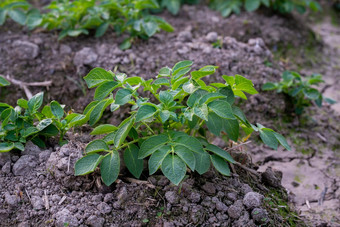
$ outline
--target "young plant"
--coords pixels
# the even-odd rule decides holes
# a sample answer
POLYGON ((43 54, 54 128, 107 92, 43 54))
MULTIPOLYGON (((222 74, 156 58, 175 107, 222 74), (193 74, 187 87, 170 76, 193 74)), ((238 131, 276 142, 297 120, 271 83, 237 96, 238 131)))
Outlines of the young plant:
POLYGON ((20 24, 21 25, 27 25, 29 29, 31 29, 41 24, 41 16, 39 10, 35 9, 32 9, 32 6, 25 0, 5 0, 0 2, 0 26, 4 24, 6 20, 7 17, 9 17, 14 21, 20 24))
POLYGON ((128 117, 117 126, 106 124, 95 127, 91 135, 104 135, 103 139, 97 139, 89 143, 85 149, 84 157, 78 160, 75 165, 75 175, 85 175, 93 172, 99 164, 103 183, 110 185, 117 179, 120 168, 120 159, 119 152, 123 152, 124 161, 131 174, 139 178, 143 170, 143 160, 148 159, 149 175, 154 174, 159 168, 172 183, 177 185, 183 180, 188 168, 201 174, 205 173, 210 167, 211 163, 222 175, 230 176, 229 164, 235 162, 229 153, 209 142, 209 133, 219 137, 223 134, 235 142, 243 141, 240 137, 240 128, 242 128, 246 137, 254 131, 258 131, 263 142, 276 150, 280 142, 286 149, 291 149, 283 136, 259 124, 251 125, 239 107, 235 106, 235 98, 247 99, 245 93, 252 94, 257 93, 251 81, 239 75, 231 76, 222 76, 226 83, 215 83, 207 84, 201 79, 214 73, 217 67, 209 65, 202 68, 197 71, 191 71, 192 61, 180 61, 171 68, 165 67, 160 70, 156 79, 145 80, 140 77, 129 77, 125 74, 120 73, 116 74, 101 68, 95 68, 84 78, 89 88, 96 88, 93 101, 86 107, 84 114, 90 125, 95 125, 99 120, 107 106, 113 112, 123 106, 130 106, 131 110, 128 117))
POLYGON ((5 77, 0 76, 0 86, 2 87, 11 85, 9 84, 11 83, 4 78, 5 77))
POLYGON ((95 30, 96 37, 102 36, 111 26, 119 34, 127 33, 131 36, 122 43, 121 48, 125 49, 129 48, 135 37, 145 38, 149 38, 162 29, 169 32, 173 32, 173 27, 169 24, 159 17, 149 15, 147 11, 149 9, 159 8, 159 6, 155 0, 90 0, 86 1, 80 0, 71 1, 67 0, 58 1, 54 1, 46 8, 51 11, 43 16, 42 26, 47 29, 50 30, 54 29, 61 30, 59 37, 61 39, 67 36, 77 36, 81 34, 85 34, 88 35, 90 30, 95 30))
POLYGON ((325 81, 322 79, 322 75, 318 74, 314 74, 308 77, 303 78, 299 73, 290 71, 286 71, 282 74, 282 78, 280 82, 272 83, 271 82, 267 83, 262 86, 262 90, 266 91, 273 90, 277 90, 278 94, 282 92, 292 98, 292 101, 295 107, 296 114, 300 115, 303 113, 304 107, 310 106, 314 101, 317 106, 321 107, 323 101, 333 104, 336 102, 333 100, 328 98, 324 98, 320 92, 315 88, 311 86, 316 85, 325 81))
POLYGON ((179 11, 181 6, 184 4, 191 4, 189 5, 197 4, 201 1, 199 0, 158 0, 158 2, 161 8, 165 8, 173 15, 177 15, 179 11))
POLYGON ((215 10, 219 11, 223 17, 228 17, 231 13, 239 14, 243 6, 247 10, 245 11, 251 12, 257 10, 262 5, 273 10, 283 14, 290 13, 294 10, 298 11, 300 13, 305 13, 306 9, 310 9, 314 11, 321 11, 321 6, 317 1, 309 0, 210 0, 210 7, 215 10))
POLYGON ((24 145, 27 141, 31 141, 40 147, 46 147, 44 142, 46 138, 59 135, 60 140, 60 144, 65 144, 63 138, 65 134, 70 128, 79 123, 82 119, 82 115, 73 113, 68 115, 63 119, 64 115, 63 107, 57 101, 52 101, 50 105, 45 105, 40 113, 39 110, 41 108, 43 100, 43 92, 34 95, 30 100, 20 99, 16 102, 18 106, 13 107, 5 103, 0 103, 0 152, 7 152, 13 149, 24 150, 24 145))

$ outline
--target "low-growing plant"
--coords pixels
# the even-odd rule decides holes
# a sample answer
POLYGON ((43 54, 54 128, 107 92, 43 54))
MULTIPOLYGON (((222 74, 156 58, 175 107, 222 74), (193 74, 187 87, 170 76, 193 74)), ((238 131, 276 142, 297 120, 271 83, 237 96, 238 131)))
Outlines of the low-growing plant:
POLYGON ((113 112, 125 105, 132 106, 128 117, 117 126, 106 124, 95 127, 91 135, 105 135, 102 139, 93 140, 85 148, 84 157, 78 160, 75 165, 75 175, 85 175, 93 172, 99 164, 103 183, 110 185, 117 179, 120 169, 120 159, 119 152, 123 152, 124 161, 131 174, 139 178, 143 170, 143 160, 148 159, 149 175, 154 174, 159 168, 167 178, 176 185, 180 183, 186 174, 188 168, 201 174, 205 173, 210 167, 211 163, 223 175, 230 175, 228 163, 234 163, 233 159, 229 153, 209 142, 209 135, 221 136, 221 132, 232 141, 238 142, 242 141, 240 129, 242 127, 244 136, 248 137, 253 131, 259 132, 262 141, 273 149, 277 149, 279 143, 289 150, 290 148, 283 136, 260 124, 254 125, 249 122, 240 108, 235 105, 235 98, 247 99, 245 93, 252 94, 257 93, 251 81, 239 75, 231 76, 222 76, 226 82, 206 84, 202 78, 214 73, 217 67, 209 65, 202 68, 197 71, 191 71, 192 61, 180 61, 171 68, 165 67, 160 70, 156 79, 145 80, 140 77, 129 77, 125 74, 108 71, 101 68, 95 68, 84 78, 89 88, 96 88, 93 101, 85 108, 84 113, 91 126, 95 125, 99 120, 107 106, 113 112), (144 96, 140 94, 143 88, 144 96))
POLYGON ((250 12, 259 9, 262 5, 268 8, 270 8, 283 14, 292 12, 294 9, 300 13, 305 13, 307 8, 313 11, 321 11, 321 6, 317 1, 309 0, 210 0, 210 7, 215 10, 219 11, 223 17, 226 17, 233 13, 238 14, 240 13, 242 8, 244 7, 246 11, 250 12))
POLYGON ((11 18, 14 21, 20 24, 21 25, 27 25, 27 27, 31 29, 37 26, 41 23, 41 16, 39 10, 32 8, 32 6, 25 0, 4 0, 0 2, 0 26, 4 24, 6 20, 7 17, 11 18))
POLYGON ((177 15, 179 11, 181 6, 184 4, 191 4, 189 5, 197 4, 201 1, 199 0, 158 0, 158 2, 161 8, 164 8, 168 10, 171 14, 176 15, 177 15))
POLYGON ((153 36, 154 34, 162 29, 169 32, 173 31, 172 26, 159 17, 148 14, 148 9, 155 9, 159 8, 157 1, 153 0, 87 0, 89 1, 79 0, 72 1, 66 0, 53 1, 47 8, 51 11, 43 16, 42 26, 50 30, 54 29, 61 30, 59 37, 61 39, 67 36, 77 36, 81 34, 89 34, 89 30, 96 30, 95 35, 97 37, 102 36, 111 26, 118 34, 127 33, 131 36, 123 42, 121 48, 125 49, 130 47, 131 43, 135 37, 146 38, 153 36))
POLYGON ((286 71, 282 74, 282 78, 280 82, 270 83, 272 82, 266 83, 262 86, 262 90, 266 91, 273 90, 277 90, 278 94, 282 92, 292 98, 292 102, 294 105, 296 114, 300 115, 303 113, 304 107, 310 106, 314 102, 317 106, 321 107, 323 100, 331 104, 335 104, 335 101, 329 98, 324 98, 323 96, 317 89, 312 86, 317 85, 324 82, 322 75, 318 74, 314 74, 308 77, 302 77, 299 73, 291 71, 286 71))
POLYGON ((84 119, 82 115, 74 113, 68 113, 65 118, 64 106, 53 100, 49 105, 44 106, 40 113, 39 110, 42 106, 43 98, 43 94, 42 92, 35 95, 28 100, 22 99, 18 99, 16 108, 5 103, 0 103, 0 152, 7 152, 13 149, 24 150, 24 145, 27 141, 31 141, 40 147, 45 147, 45 140, 50 137, 59 135, 59 142, 61 145, 67 143, 64 140, 65 133, 72 127, 76 125, 84 119))

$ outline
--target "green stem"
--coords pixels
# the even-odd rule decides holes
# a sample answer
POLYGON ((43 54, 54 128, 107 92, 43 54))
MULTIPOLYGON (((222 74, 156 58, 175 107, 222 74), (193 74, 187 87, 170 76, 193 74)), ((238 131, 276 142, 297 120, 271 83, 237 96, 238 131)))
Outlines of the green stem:
POLYGON ((155 134, 155 132, 151 129, 149 125, 144 122, 143 123, 152 134, 155 134))
POLYGON ((115 149, 118 150, 119 150, 128 146, 131 144, 133 144, 140 141, 141 140, 143 140, 148 138, 150 137, 143 137, 138 139, 137 139, 124 144, 117 148, 115 149))

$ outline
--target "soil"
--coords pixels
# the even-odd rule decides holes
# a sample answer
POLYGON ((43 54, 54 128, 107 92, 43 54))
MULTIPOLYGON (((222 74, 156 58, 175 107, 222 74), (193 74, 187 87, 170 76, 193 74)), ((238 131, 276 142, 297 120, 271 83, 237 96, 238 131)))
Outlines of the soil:
MULTIPOLYGON (((260 95, 251 96, 248 102, 241 104, 252 123, 259 122, 284 134, 294 149, 290 152, 281 150, 273 151, 260 144, 255 136, 251 138, 252 143, 233 154, 235 158, 252 156, 252 162, 245 163, 248 167, 258 169, 257 175, 236 166, 232 177, 223 177, 211 170, 201 177, 189 172, 187 179, 179 187, 172 185, 161 175, 150 176, 145 172, 141 181, 132 180, 124 169, 119 179, 112 187, 105 187, 100 181, 98 173, 85 177, 73 177, 73 164, 91 138, 87 132, 68 136, 70 143, 62 147, 52 146, 44 152, 30 143, 22 154, 0 154, 0 212, 1 226, 185 226, 254 226, 258 225, 281 226, 340 226, 339 214, 340 210, 340 163, 339 154, 340 142, 339 105, 308 108, 303 116, 298 117, 286 112, 290 107, 283 95, 262 91, 260 95), (289 200, 296 206, 291 210, 289 200)), ((80 112, 92 99, 93 91, 88 91, 82 79, 93 67, 102 67, 106 69, 149 78, 156 76, 159 69, 185 59, 193 60, 195 69, 208 64, 219 66, 219 72, 207 79, 213 81, 220 80, 220 75, 232 75, 239 74, 251 79, 259 91, 262 84, 269 81, 278 81, 283 70, 303 68, 302 73, 322 73, 327 85, 320 88, 325 95, 340 102, 338 85, 340 50, 339 26, 333 26, 327 17, 317 24, 310 25, 308 18, 299 16, 283 17, 264 11, 234 15, 226 19, 204 6, 184 6, 178 16, 174 17, 165 12, 161 15, 175 27, 175 33, 159 33, 147 41, 139 40, 128 50, 122 51, 117 47, 124 37, 118 37, 112 32, 98 39, 91 37, 67 38, 58 42, 56 33, 47 33, 40 31, 26 31, 10 22, 0 28, 0 73, 25 82, 53 80, 49 88, 29 87, 33 94, 45 89, 45 100, 56 100, 80 112), (220 48, 213 48, 212 44, 218 40, 222 41, 220 48)), ((1 100, 14 105, 17 99, 26 96, 21 88, 12 86, 0 89, 1 100)), ((106 119, 109 123, 118 124, 124 116, 123 110, 112 118, 106 119)), ((217 144, 224 146, 223 142, 216 140, 217 144)))

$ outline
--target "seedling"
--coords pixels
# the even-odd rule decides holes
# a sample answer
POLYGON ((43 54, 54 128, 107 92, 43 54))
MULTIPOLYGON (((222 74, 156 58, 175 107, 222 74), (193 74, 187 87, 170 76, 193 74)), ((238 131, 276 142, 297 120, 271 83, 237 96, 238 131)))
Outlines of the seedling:
POLYGON ((210 133, 219 137, 222 131, 229 139, 236 142, 240 140, 240 127, 246 136, 255 131, 259 132, 263 142, 276 150, 280 142, 286 149, 291 149, 283 136, 260 124, 254 125, 249 122, 239 107, 235 106, 235 98, 247 99, 245 93, 252 94, 257 93, 251 81, 239 75, 231 76, 222 76, 226 83, 215 83, 207 84, 201 79, 216 72, 217 67, 209 65, 202 68, 197 71, 191 71, 192 61, 180 61, 173 68, 166 67, 162 68, 155 79, 144 80, 140 77, 129 77, 125 74, 108 71, 101 68, 95 68, 84 78, 89 88, 96 88, 94 99, 84 110, 84 114, 90 125, 94 126, 99 120, 107 106, 113 112, 122 107, 131 107, 129 116, 121 122, 119 126, 107 124, 95 127, 91 135, 104 135, 103 139, 97 139, 89 143, 85 149, 85 156, 75 163, 75 175, 85 175, 94 171, 99 164, 103 183, 110 185, 117 179, 120 168, 120 159, 119 152, 123 152, 123 158, 128 170, 138 179, 143 171, 143 160, 148 159, 149 175, 154 174, 159 168, 169 180, 177 186, 185 176, 188 168, 201 174, 207 172, 211 164, 223 175, 230 176, 230 170, 228 164, 235 162, 228 152, 210 143, 208 139, 210 133))
POLYGON ((290 71, 286 71, 282 74, 282 78, 280 82, 272 83, 271 82, 267 83, 262 86, 262 90, 266 91, 273 90, 277 90, 278 94, 282 92, 290 97, 294 106, 295 106, 295 110, 296 114, 301 115, 303 112, 304 108, 310 106, 314 102, 317 106, 321 107, 323 100, 330 104, 334 104, 336 102, 329 98, 324 98, 320 92, 312 86, 325 82, 322 79, 322 75, 318 74, 314 74, 308 77, 303 78, 299 73, 290 71))

